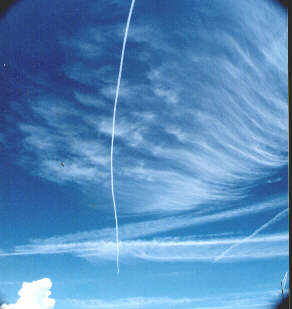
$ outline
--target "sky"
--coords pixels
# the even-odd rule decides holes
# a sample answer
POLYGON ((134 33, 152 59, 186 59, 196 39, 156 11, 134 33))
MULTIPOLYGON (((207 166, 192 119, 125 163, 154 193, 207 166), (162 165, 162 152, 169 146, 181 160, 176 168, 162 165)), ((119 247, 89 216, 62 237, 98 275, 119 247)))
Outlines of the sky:
MULTIPOLYGON (((22 309, 30 304, 32 309, 165 308, 189 309, 270 308, 281 296, 281 282, 289 268, 288 197, 288 104, 287 13, 278 3, 267 0, 217 0, 193 1, 136 0, 129 29, 117 108, 114 150, 114 181, 119 227, 120 271, 117 275, 115 226, 110 177, 110 153, 114 100, 125 28, 131 2, 127 0, 69 1, 46 0, 42 1, 25 0, 19 2, 0 19, 0 219, 0 292, 7 309, 22 309)), ((284 291, 288 292, 289 275, 284 291)))

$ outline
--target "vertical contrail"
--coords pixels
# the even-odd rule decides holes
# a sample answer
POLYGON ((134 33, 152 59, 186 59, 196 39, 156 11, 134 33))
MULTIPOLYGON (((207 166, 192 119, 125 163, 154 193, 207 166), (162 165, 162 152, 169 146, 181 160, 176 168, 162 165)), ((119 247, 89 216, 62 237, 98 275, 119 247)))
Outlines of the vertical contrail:
POLYGON ((118 222, 116 205, 115 198, 114 190, 113 167, 113 150, 114 146, 115 128, 116 111, 119 94, 119 91, 121 78, 123 66, 124 56, 127 39, 129 27, 133 10, 134 6, 135 0, 132 0, 129 12, 126 26, 124 36, 122 49, 120 63, 119 71, 116 89, 114 105, 113 114, 112 128, 111 149, 110 158, 111 180, 111 189, 113 204, 115 220, 116 232, 116 242, 117 258, 116 263, 117 261, 117 271, 119 274, 119 235, 118 222))
POLYGON ((279 213, 274 217, 252 233, 252 234, 238 242, 234 244, 224 251, 222 254, 215 258, 215 261, 219 261, 221 259, 229 252, 236 247, 247 241, 255 236, 264 229, 278 221, 288 210, 288 208, 279 213))

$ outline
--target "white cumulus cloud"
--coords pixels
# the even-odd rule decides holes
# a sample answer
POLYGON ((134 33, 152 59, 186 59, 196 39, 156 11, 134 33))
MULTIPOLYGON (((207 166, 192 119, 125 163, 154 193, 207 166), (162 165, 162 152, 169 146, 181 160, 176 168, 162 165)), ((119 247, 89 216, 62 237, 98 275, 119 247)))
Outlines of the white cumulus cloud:
POLYGON ((4 304, 2 308, 5 309, 50 309, 54 308, 55 300, 50 298, 49 297, 51 293, 50 290, 52 286, 52 281, 48 278, 43 278, 43 279, 31 282, 24 282, 19 292, 18 291, 19 298, 15 304, 10 304, 8 305, 4 304))

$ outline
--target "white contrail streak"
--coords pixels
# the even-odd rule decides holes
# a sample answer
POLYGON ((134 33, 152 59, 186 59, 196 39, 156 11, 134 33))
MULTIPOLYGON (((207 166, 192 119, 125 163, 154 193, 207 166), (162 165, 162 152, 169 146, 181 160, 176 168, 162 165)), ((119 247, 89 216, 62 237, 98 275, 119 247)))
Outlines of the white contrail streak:
POLYGON ((279 220, 288 210, 288 208, 285 209, 279 213, 274 217, 252 233, 252 234, 245 238, 239 241, 231 246, 225 250, 222 254, 215 258, 215 262, 219 261, 220 260, 225 257, 226 254, 236 247, 242 244, 255 236, 260 232, 269 226, 273 224, 279 220))
POLYGON ((129 12, 126 26, 124 36, 122 49, 120 63, 119 71, 116 89, 114 105, 113 114, 112 130, 111 147, 110 159, 111 179, 111 189, 113 204, 115 220, 116 234, 116 240, 117 260, 116 258, 117 266, 117 271, 119 274, 119 235, 118 222, 116 204, 114 190, 113 166, 113 152, 114 146, 115 128, 116 112, 119 94, 120 84, 122 73, 124 57, 125 50, 127 39, 129 27, 133 10, 135 2, 135 0, 132 0, 129 12))
POLYGON ((287 279, 288 272, 286 272, 282 281, 282 286, 284 292, 285 288, 285 287, 287 279))

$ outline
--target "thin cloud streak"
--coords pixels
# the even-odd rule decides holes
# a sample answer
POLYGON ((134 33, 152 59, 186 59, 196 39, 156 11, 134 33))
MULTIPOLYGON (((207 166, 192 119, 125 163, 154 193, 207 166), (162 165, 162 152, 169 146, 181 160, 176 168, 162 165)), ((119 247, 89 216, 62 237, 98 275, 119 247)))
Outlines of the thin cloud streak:
POLYGON ((161 306, 173 308, 173 306, 192 309, 195 304, 195 308, 206 309, 213 309, 218 308, 222 309, 227 308, 245 308, 247 307, 252 309, 267 306, 276 295, 278 295, 278 291, 272 290, 267 290, 269 291, 237 293, 226 293, 221 296, 205 297, 189 298, 151 297, 139 297, 123 298, 109 301, 101 299, 63 299, 59 301, 71 308, 93 309, 98 308, 152 308, 156 308, 156 306, 161 306))
POLYGON ((287 278, 289 272, 290 271, 286 272, 281 282, 282 290, 284 293, 285 289, 287 278))
POLYGON ((251 239, 263 230, 270 226, 271 225, 279 221, 286 213, 289 209, 287 208, 279 213, 270 220, 264 224, 250 235, 237 243, 233 245, 227 249, 220 255, 214 260, 217 261, 218 261, 225 257, 228 252, 242 244, 251 239))
MULTIPOLYGON (((255 204, 237 209, 218 212, 212 214, 200 215, 196 214, 194 215, 169 217, 162 219, 146 221, 136 223, 132 223, 124 225, 120 225, 120 230, 121 240, 126 240, 135 239, 175 230, 192 226, 198 226, 209 223, 235 219, 244 216, 255 215, 262 212, 282 207, 287 205, 288 199, 286 195, 283 195, 277 198, 269 200, 265 202, 255 204)), ((81 241, 108 240, 112 240, 115 232, 113 228, 104 228, 99 230, 88 231, 52 237, 47 239, 33 240, 34 243, 44 243, 48 244, 53 243, 59 243, 81 241)))
MULTIPOLYGON (((243 238, 234 238, 216 238, 205 240, 182 240, 178 238, 172 239, 156 239, 148 241, 147 240, 125 241, 120 242, 120 255, 123 260, 136 259, 147 260, 159 262, 161 261, 168 262, 178 261, 183 262, 193 261, 210 262, 226 247, 243 240, 243 238)), ((13 252, 0 253, 0 256, 4 257, 29 255, 72 254, 72 255, 90 260, 95 259, 115 260, 115 243, 111 241, 88 241, 86 242, 58 243, 46 244, 31 244, 15 247, 13 252)), ((284 256, 288 255, 288 233, 275 234, 260 236, 245 241, 245 246, 241 246, 241 250, 235 250, 232 255, 228 256, 228 260, 236 261, 254 259, 263 259, 284 256)))

